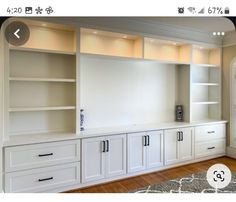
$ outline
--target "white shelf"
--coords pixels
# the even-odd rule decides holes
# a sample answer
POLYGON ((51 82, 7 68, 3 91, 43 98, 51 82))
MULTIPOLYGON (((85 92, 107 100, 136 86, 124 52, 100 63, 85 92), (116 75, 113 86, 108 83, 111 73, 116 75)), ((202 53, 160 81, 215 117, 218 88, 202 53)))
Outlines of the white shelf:
POLYGON ((74 106, 58 106, 56 107, 19 107, 9 108, 9 112, 21 112, 36 111, 48 111, 63 110, 73 110, 77 108, 74 106))
POLYGON ((211 64, 199 64, 201 63, 197 64, 198 63, 192 63, 192 65, 197 66, 208 67, 217 68, 221 68, 217 65, 211 64))
POLYGON ((9 80, 12 81, 27 81, 32 82, 30 81, 37 82, 76 82, 76 79, 71 79, 55 78, 35 78, 19 77, 10 77, 9 80))
POLYGON ((219 83, 207 83, 199 82, 195 82, 197 83, 193 83, 193 85, 200 86, 219 86, 219 83))
POLYGON ((219 102, 213 101, 208 101, 204 102, 192 102, 193 104, 202 105, 206 105, 219 104, 219 102))
POLYGON ((10 46, 10 50, 26 51, 32 52, 36 52, 49 53, 59 54, 72 55, 76 55, 76 52, 74 51, 62 51, 58 50, 42 49, 32 48, 22 47, 10 46))

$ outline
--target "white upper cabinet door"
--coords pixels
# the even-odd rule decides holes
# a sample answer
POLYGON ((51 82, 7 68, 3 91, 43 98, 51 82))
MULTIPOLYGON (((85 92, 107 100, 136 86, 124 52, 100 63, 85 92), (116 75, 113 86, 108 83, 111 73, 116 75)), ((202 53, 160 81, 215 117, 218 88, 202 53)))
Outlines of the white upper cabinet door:
POLYGON ((181 128, 180 131, 181 135, 180 133, 179 150, 179 160, 182 161, 190 160, 194 158, 194 151, 193 147, 194 139, 194 129, 192 128, 181 128))
POLYGON ((111 177, 126 174, 126 135, 113 135, 115 136, 110 136, 106 138, 106 161, 105 159, 106 165, 106 177, 111 177))
POLYGON ((144 145, 145 141, 144 141, 146 134, 145 132, 140 132, 142 133, 136 133, 128 134, 128 173, 130 173, 145 170, 146 166, 146 148, 144 145))
POLYGON ((164 136, 165 160, 165 165, 169 165, 178 162, 179 158, 178 146, 179 148, 178 139, 179 135, 178 134, 178 130, 176 129, 171 129, 169 130, 165 130, 164 132, 164 136))
POLYGON ((98 138, 93 138, 83 139, 82 142, 82 181, 83 183, 93 181, 99 180, 105 178, 105 166, 104 168, 105 162, 105 138, 103 137, 96 137, 98 138))
POLYGON ((151 168, 163 166, 163 131, 150 131, 152 132, 147 132, 148 145, 147 148, 147 168, 151 168))

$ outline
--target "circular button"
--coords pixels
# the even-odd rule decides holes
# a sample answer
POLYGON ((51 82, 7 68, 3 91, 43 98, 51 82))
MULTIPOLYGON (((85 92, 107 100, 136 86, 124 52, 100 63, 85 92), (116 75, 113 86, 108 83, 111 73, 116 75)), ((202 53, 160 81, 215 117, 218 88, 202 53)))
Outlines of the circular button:
POLYGON ((223 164, 215 164, 208 169, 207 174, 207 180, 208 182, 213 188, 218 189, 224 188, 229 185, 229 184, 231 181, 231 176, 232 178, 231 172, 229 168, 223 164))
POLYGON ((11 45, 18 46, 24 45, 28 40, 30 36, 30 31, 28 27, 25 23, 19 21, 15 21, 7 25, 7 26, 5 30, 5 35, 6 39, 11 45))

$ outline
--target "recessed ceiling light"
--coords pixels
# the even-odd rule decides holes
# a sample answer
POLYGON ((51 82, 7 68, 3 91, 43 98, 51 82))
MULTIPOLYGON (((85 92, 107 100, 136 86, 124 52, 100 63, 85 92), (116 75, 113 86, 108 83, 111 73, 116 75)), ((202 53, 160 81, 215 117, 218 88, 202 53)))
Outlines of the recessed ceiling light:
POLYGON ((213 32, 214 37, 217 33, 215 32, 213 32))
POLYGON ((123 35, 125 36, 121 37, 126 39, 127 37, 127 35, 123 35))
POLYGON ((217 32, 218 37, 220 35, 222 34, 219 32, 217 32))
POLYGON ((225 32, 221 32, 221 35, 225 35, 225 32))

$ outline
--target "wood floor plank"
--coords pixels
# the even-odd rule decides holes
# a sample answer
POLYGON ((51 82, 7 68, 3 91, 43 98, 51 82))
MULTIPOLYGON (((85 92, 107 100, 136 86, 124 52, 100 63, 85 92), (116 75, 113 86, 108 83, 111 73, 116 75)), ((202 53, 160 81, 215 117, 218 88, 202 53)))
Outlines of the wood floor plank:
POLYGON ((222 157, 214 159, 213 159, 201 162, 191 164, 178 167, 165 170, 142 175, 138 176, 117 181, 111 182, 104 184, 93 186, 86 188, 79 189, 66 192, 67 193, 126 193, 132 190, 140 188, 147 186, 151 184, 156 184, 172 179, 189 175, 193 173, 205 171, 211 166, 217 163, 221 163, 224 164, 229 167, 232 171, 236 172, 236 159, 231 158, 227 157, 222 157))

